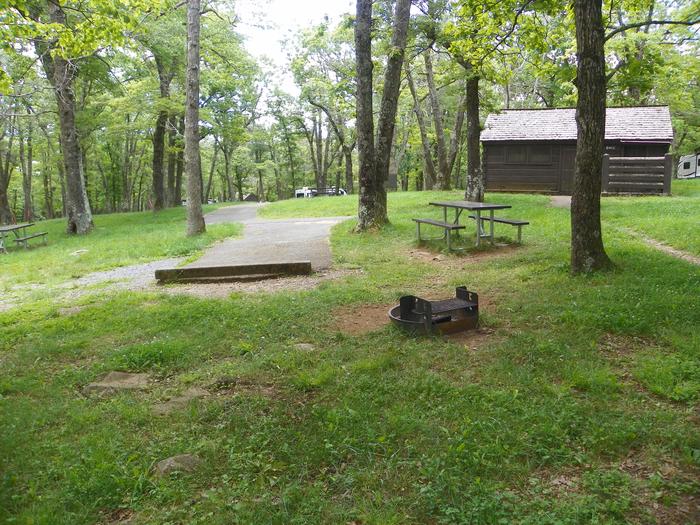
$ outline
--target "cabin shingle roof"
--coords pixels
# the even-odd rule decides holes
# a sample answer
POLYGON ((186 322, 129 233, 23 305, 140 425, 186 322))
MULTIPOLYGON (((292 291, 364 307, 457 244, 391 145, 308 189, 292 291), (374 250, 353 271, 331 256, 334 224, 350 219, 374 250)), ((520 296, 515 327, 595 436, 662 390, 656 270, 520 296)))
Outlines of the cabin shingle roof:
MULTIPOLYGON (((484 130, 481 135, 482 142, 509 141, 565 141, 576 140, 577 132, 575 117, 575 109, 571 108, 556 109, 506 110, 497 114, 491 114, 487 117, 484 130)), ((674 139, 669 108, 665 106, 644 106, 640 107, 607 107, 605 140, 613 140, 670 143, 674 139)))

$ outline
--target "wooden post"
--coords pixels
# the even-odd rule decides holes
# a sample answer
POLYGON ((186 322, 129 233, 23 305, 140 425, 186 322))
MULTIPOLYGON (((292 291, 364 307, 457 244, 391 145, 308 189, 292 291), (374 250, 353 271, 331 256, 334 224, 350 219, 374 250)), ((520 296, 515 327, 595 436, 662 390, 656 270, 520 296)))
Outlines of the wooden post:
POLYGON ((610 157, 607 153, 603 155, 602 170, 602 189, 603 193, 608 193, 609 176, 610 162, 610 157))
POLYGON ((664 171, 663 194, 666 195, 671 195, 671 187, 672 171, 673 163, 671 154, 666 154, 664 158, 664 171))

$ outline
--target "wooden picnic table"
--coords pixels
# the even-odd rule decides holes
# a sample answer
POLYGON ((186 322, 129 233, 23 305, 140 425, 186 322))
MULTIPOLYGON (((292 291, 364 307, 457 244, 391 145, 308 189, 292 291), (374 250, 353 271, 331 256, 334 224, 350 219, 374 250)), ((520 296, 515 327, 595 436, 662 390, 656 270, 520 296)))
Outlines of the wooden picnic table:
POLYGON ((18 223, 20 224, 0 225, 0 252, 7 253, 6 240, 10 233, 14 234, 15 240, 18 244, 22 244, 26 247, 28 247, 27 240, 37 237, 44 237, 44 243, 46 243, 46 232, 42 232, 33 234, 27 234, 26 229, 35 225, 35 223, 18 223))
POLYGON ((465 210, 474 212, 476 225, 476 246, 480 246, 481 238, 489 238, 492 244, 494 244, 494 211, 513 207, 509 205, 486 203, 461 200, 459 201, 442 201, 430 202, 429 205, 442 207, 444 214, 444 222, 447 223, 447 210, 451 208, 455 210, 455 215, 454 224, 458 226, 461 213, 465 210), (489 233, 485 234, 483 229, 481 213, 487 210, 490 214, 488 219, 490 224, 489 233))

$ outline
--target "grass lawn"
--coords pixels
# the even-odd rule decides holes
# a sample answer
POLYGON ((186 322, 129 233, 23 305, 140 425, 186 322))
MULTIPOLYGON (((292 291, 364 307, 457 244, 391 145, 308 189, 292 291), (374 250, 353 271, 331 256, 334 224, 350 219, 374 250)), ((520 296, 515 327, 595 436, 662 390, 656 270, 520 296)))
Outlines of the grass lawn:
MULTIPOLYGON (((391 194, 389 202, 391 224, 380 233, 352 234, 353 220, 335 226, 332 239, 336 265, 362 270, 307 291, 235 296, 224 300, 129 292, 98 294, 82 300, 82 310, 62 315, 59 301, 45 296, 0 314, 0 522, 43 524, 117 523, 120 516, 139 524, 321 523, 392 524, 480 524, 697 523, 700 483, 700 268, 652 249, 622 229, 627 227, 694 254, 700 245, 700 191, 684 182, 670 198, 603 199, 605 241, 616 268, 609 273, 571 278, 568 264, 569 210, 550 207, 547 196, 490 194, 488 200, 514 205, 504 215, 530 220, 522 246, 489 248, 459 256, 442 253, 437 259, 416 255, 412 217, 440 215, 427 201, 460 197, 458 192, 391 194), (345 330, 347 312, 380 305, 382 312, 406 292, 444 297, 463 284, 481 294, 483 332, 466 344, 434 338, 413 339, 388 326, 353 335, 345 330), (82 395, 83 386, 113 370, 150 373, 155 381, 148 391, 97 398, 82 395), (204 461, 195 472, 159 478, 151 471, 158 460, 180 453, 195 453, 204 461), (166 416, 153 415, 153 406, 193 386, 209 389, 212 394, 166 416)), ((73 270, 45 268, 75 250, 100 245, 106 254, 105 267, 121 264, 109 246, 110 231, 122 231, 123 216, 101 217, 105 229, 80 240, 51 235, 53 247, 19 255, 35 272, 1 259, 3 280, 32 281, 36 272, 55 280, 71 277, 73 270), (47 263, 30 259, 46 252, 47 263)), ((181 217, 153 225, 151 216, 129 215, 130 227, 149 236, 118 234, 124 247, 152 257, 183 253, 199 248, 168 236, 185 228, 181 217)), ((262 209, 266 217, 354 215, 356 196, 279 202, 262 209)), ((515 233, 503 224, 496 229, 504 241, 515 233)), ((439 243, 420 249, 440 251, 439 243)), ((90 269, 102 265, 96 254, 90 269)))
POLYGON ((700 207, 700 179, 673 180, 672 198, 662 197, 641 197, 603 198, 602 203, 603 215, 613 224, 629 228, 669 245, 696 255, 700 255, 700 225, 698 208, 700 207))
MULTIPOLYGON (((38 242, 32 243, 38 245, 37 249, 27 250, 15 246, 8 236, 9 254, 0 254, 0 291, 8 292, 16 284, 47 285, 82 276, 92 272, 165 258, 193 255, 217 240, 240 234, 242 230, 238 224, 219 224, 209 226, 205 235, 193 238, 185 237, 185 207, 165 209, 159 213, 143 212, 94 216, 95 229, 87 236, 69 236, 65 231, 65 219, 58 219, 38 222, 31 231, 48 231, 48 246, 44 247, 38 242)), ((210 205, 204 207, 206 212, 221 206, 210 205)))

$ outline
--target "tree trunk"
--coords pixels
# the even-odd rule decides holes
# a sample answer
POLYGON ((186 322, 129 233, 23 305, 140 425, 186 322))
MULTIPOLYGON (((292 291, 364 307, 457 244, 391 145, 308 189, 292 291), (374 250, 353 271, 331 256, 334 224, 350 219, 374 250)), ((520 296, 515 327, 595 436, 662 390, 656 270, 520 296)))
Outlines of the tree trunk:
POLYGON ((9 133, 8 146, 4 158, 0 157, 0 224, 10 224, 14 223, 14 216, 11 210, 7 193, 12 172, 11 157, 14 134, 13 126, 14 118, 9 122, 9 133))
MULTIPOLYGON (((168 111, 162 107, 158 113, 153 136, 152 180, 154 201, 153 204, 153 210, 158 211, 162 209, 166 206, 166 200, 164 184, 165 175, 164 170, 165 143, 166 129, 168 118, 168 111)), ((155 60, 159 77, 160 91, 160 95, 161 99, 168 99, 170 95, 169 91, 172 78, 172 74, 166 72, 165 67, 161 58, 155 55, 155 60)))
POLYGON ((317 168, 316 185, 317 189, 326 188, 325 175, 325 168, 324 170, 325 162, 323 153, 322 122, 322 116, 320 111, 317 111, 317 115, 314 119, 314 132, 316 152, 316 162, 317 168))
POLYGON ((205 195, 203 200, 206 204, 209 200, 211 188, 214 173, 215 173, 217 157, 219 148, 215 144, 212 160, 210 167, 210 170, 206 187, 205 195))
POLYGON ((238 200, 242 202, 244 197, 243 192, 243 174, 240 169, 239 165, 234 165, 234 172, 236 179, 236 188, 238 195, 238 200))
MULTIPOLYGON (((67 232, 71 234, 86 234, 93 228, 92 214, 88 200, 85 183, 81 151, 75 119, 75 102, 73 89, 74 67, 65 59, 58 55, 52 56, 48 53, 42 53, 42 60, 46 73, 53 86, 57 104, 59 119, 61 147, 65 172, 66 186, 66 194, 67 232)), ((51 23, 66 25, 66 16, 63 10, 57 2, 48 2, 48 10, 51 23)))
POLYGON ((294 157, 292 148, 292 144, 288 133, 285 125, 285 139, 290 171, 290 176, 292 188, 292 196, 296 188, 296 178, 294 161, 294 157))
POLYGON ((442 117, 442 111, 435 85, 432 62, 431 50, 429 47, 424 53, 424 57, 429 96, 434 125, 437 149, 438 167, 438 175, 435 182, 435 189, 440 190, 450 190, 450 178, 448 170, 448 153, 445 138, 444 124, 442 117))
POLYGON ((206 231, 201 202, 202 198, 201 163, 199 143, 199 79, 200 57, 200 22, 201 0, 188 0, 187 29, 188 38, 187 43, 186 103, 185 110, 185 145, 184 152, 187 181, 187 235, 191 236, 200 234, 206 231))
POLYGON ((347 193, 353 193, 353 170, 352 149, 347 147, 343 147, 343 152, 345 159, 345 181, 346 189, 347 193))
POLYGON ((605 37, 602 15, 602 0, 574 0, 577 48, 577 73, 576 82, 578 97, 576 112, 577 132, 577 143, 571 207, 571 269, 574 274, 593 271, 610 266, 611 262, 604 250, 600 214, 601 174, 604 145, 606 100, 606 87, 604 41, 605 37))
POLYGON ((33 219, 32 186, 33 149, 32 146, 32 127, 31 120, 29 120, 25 138, 24 133, 20 133, 19 152, 22 175, 23 201, 23 220, 30 223, 33 219), (25 139, 26 141, 26 151, 25 148, 25 139))
POLYGON ((430 143, 427 132, 427 128, 422 108, 421 107, 411 72, 406 67, 406 73, 408 85, 414 101, 414 111, 418 125, 423 153, 424 165, 425 170, 424 177, 426 189, 432 189, 436 179, 436 170, 431 150, 430 143))
POLYGON ((479 113, 480 109, 479 92, 479 78, 473 73, 472 68, 468 68, 468 72, 469 76, 467 80, 466 91, 467 149, 467 187, 465 198, 470 201, 483 202, 484 198, 484 176, 481 164, 480 139, 480 130, 481 132, 479 113))
POLYGON ((359 177, 358 232, 383 226, 388 222, 385 184, 388 174, 400 85, 400 78, 407 37, 411 0, 397 0, 395 12, 391 48, 386 68, 377 129, 376 142, 373 136, 374 130, 372 97, 373 71, 371 43, 372 9, 372 0, 357 0, 357 14, 355 28, 357 93, 356 98, 356 122, 359 164, 359 177))
POLYGON ((170 208, 179 204, 175 196, 175 184, 177 160, 176 146, 177 138, 177 131, 175 119, 171 116, 167 122, 168 130, 168 140, 167 185, 167 204, 170 208))
POLYGON ((373 107, 373 68, 371 46, 372 0, 357 0, 355 29, 354 33, 356 49, 356 130, 357 128, 359 196, 357 230, 362 231, 377 226, 381 226, 388 221, 384 201, 385 197, 381 195, 383 189, 376 186, 373 107))
POLYGON ((48 150, 44 152, 43 159, 42 179, 44 194, 44 205, 45 215, 47 219, 54 219, 54 212, 53 193, 54 189, 51 180, 51 171, 47 168, 50 164, 50 158, 48 150))
MULTIPOLYGON (((182 183, 184 171, 184 149, 182 146, 177 153, 176 160, 175 186, 174 191, 174 201, 176 206, 180 206, 182 202, 182 183)), ((182 127, 184 133, 184 124, 182 127)))

